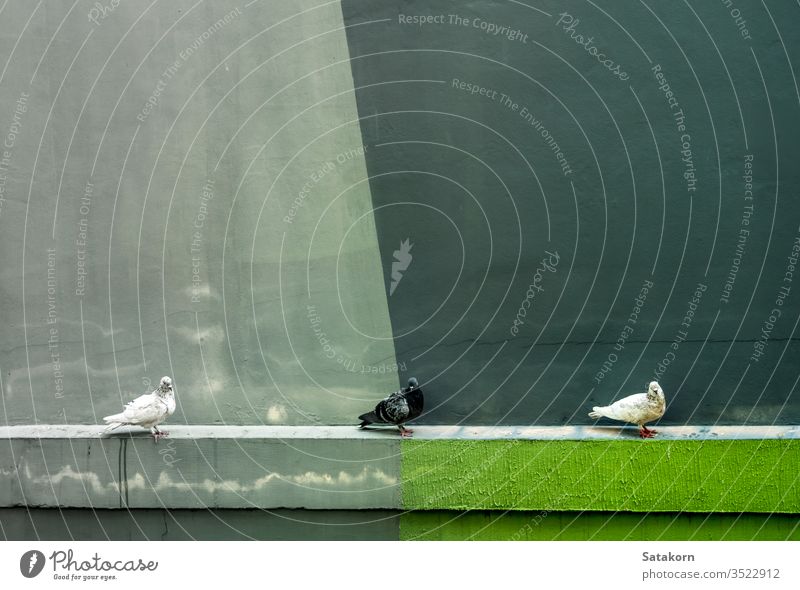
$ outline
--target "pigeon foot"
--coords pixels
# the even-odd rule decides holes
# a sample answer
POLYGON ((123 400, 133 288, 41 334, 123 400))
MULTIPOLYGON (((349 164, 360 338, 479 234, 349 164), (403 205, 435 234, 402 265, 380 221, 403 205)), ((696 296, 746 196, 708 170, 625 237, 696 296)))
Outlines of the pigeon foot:
POLYGON ((655 430, 647 429, 644 425, 640 425, 640 437, 644 439, 645 438, 654 438, 656 433, 656 431, 655 430))

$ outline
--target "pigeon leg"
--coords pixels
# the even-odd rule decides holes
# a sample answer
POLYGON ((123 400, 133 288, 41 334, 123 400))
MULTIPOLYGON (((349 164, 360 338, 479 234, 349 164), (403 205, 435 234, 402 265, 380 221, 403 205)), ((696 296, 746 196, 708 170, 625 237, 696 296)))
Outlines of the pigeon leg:
POLYGON ((411 429, 406 428, 401 424, 399 424, 398 427, 399 428, 401 433, 401 437, 405 438, 409 438, 412 436, 413 430, 411 429))
POLYGON ((167 436, 169 432, 161 431, 155 426, 151 427, 151 431, 153 435, 155 443, 159 443, 157 442, 162 438, 167 436))
POLYGON ((640 437, 643 438, 652 438, 655 436, 656 432, 655 430, 648 429, 642 424, 643 425, 639 425, 640 431, 640 437))

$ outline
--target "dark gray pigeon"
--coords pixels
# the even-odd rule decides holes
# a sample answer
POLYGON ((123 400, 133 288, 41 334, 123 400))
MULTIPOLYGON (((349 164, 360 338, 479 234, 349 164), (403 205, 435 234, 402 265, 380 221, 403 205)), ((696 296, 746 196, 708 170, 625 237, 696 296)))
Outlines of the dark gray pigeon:
POLYGON ((413 431, 404 427, 404 423, 414 419, 422 413, 424 402, 423 393, 416 378, 409 378, 407 387, 393 393, 377 404, 374 411, 363 414, 358 419, 362 421, 359 427, 363 428, 371 424, 397 424, 402 437, 410 437, 413 431))

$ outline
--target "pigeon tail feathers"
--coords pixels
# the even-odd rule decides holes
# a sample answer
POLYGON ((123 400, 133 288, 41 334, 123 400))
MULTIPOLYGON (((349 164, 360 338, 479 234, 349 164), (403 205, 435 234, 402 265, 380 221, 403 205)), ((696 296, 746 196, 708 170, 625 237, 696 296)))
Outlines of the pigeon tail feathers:
POLYGON ((123 423, 121 422, 109 422, 107 427, 103 430, 103 434, 105 434, 123 425, 123 423))
POLYGON ((604 415, 601 411, 605 408, 597 407, 593 407, 593 411, 589 413, 589 417, 596 419, 603 417, 604 415))
POLYGON ((363 422, 359 425, 362 427, 374 423, 378 423, 382 422, 375 413, 374 411, 359 415, 358 419, 363 422))
POLYGON ((103 419, 107 424, 118 423, 124 423, 126 420, 124 413, 116 414, 104 417, 103 419))

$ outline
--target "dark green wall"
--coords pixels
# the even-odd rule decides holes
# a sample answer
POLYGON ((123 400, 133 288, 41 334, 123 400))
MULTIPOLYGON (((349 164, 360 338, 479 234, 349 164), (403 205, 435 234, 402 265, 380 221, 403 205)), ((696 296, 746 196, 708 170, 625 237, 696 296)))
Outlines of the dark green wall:
POLYGON ((712 515, 679 513, 648 514, 617 512, 546 512, 429 511, 407 513, 400 518, 400 534, 402 540, 510 540, 514 541, 621 540, 643 541, 648 540, 700 541, 709 540, 745 541, 768 540, 777 541, 800 540, 797 516, 777 514, 716 514, 712 515))
POLYGON ((416 1, 373 3, 343 1, 353 72, 387 289, 394 252, 405 238, 413 244, 413 260, 388 302, 398 360, 426 381, 430 410, 423 420, 432 423, 588 423, 587 409, 623 394, 641 391, 651 378, 661 381, 670 405, 662 423, 796 423, 800 418, 796 394, 798 290, 790 257, 800 237, 800 211, 797 204, 800 115, 796 73, 800 32, 787 24, 797 19, 798 7, 790 4, 719 3, 610 3, 607 7, 581 1, 537 3, 416 1), (533 303, 515 332, 511 329, 530 285, 535 283, 533 303), (616 74, 599 64, 590 47, 596 47, 621 67, 616 74), (488 33, 490 24, 511 29, 508 37, 488 33), (747 39, 730 11, 747 21, 747 39), (436 19, 421 25, 411 21, 420 15, 436 19), (534 127, 524 117, 527 110, 542 126, 534 127), (764 333, 765 348, 755 348, 764 333))

